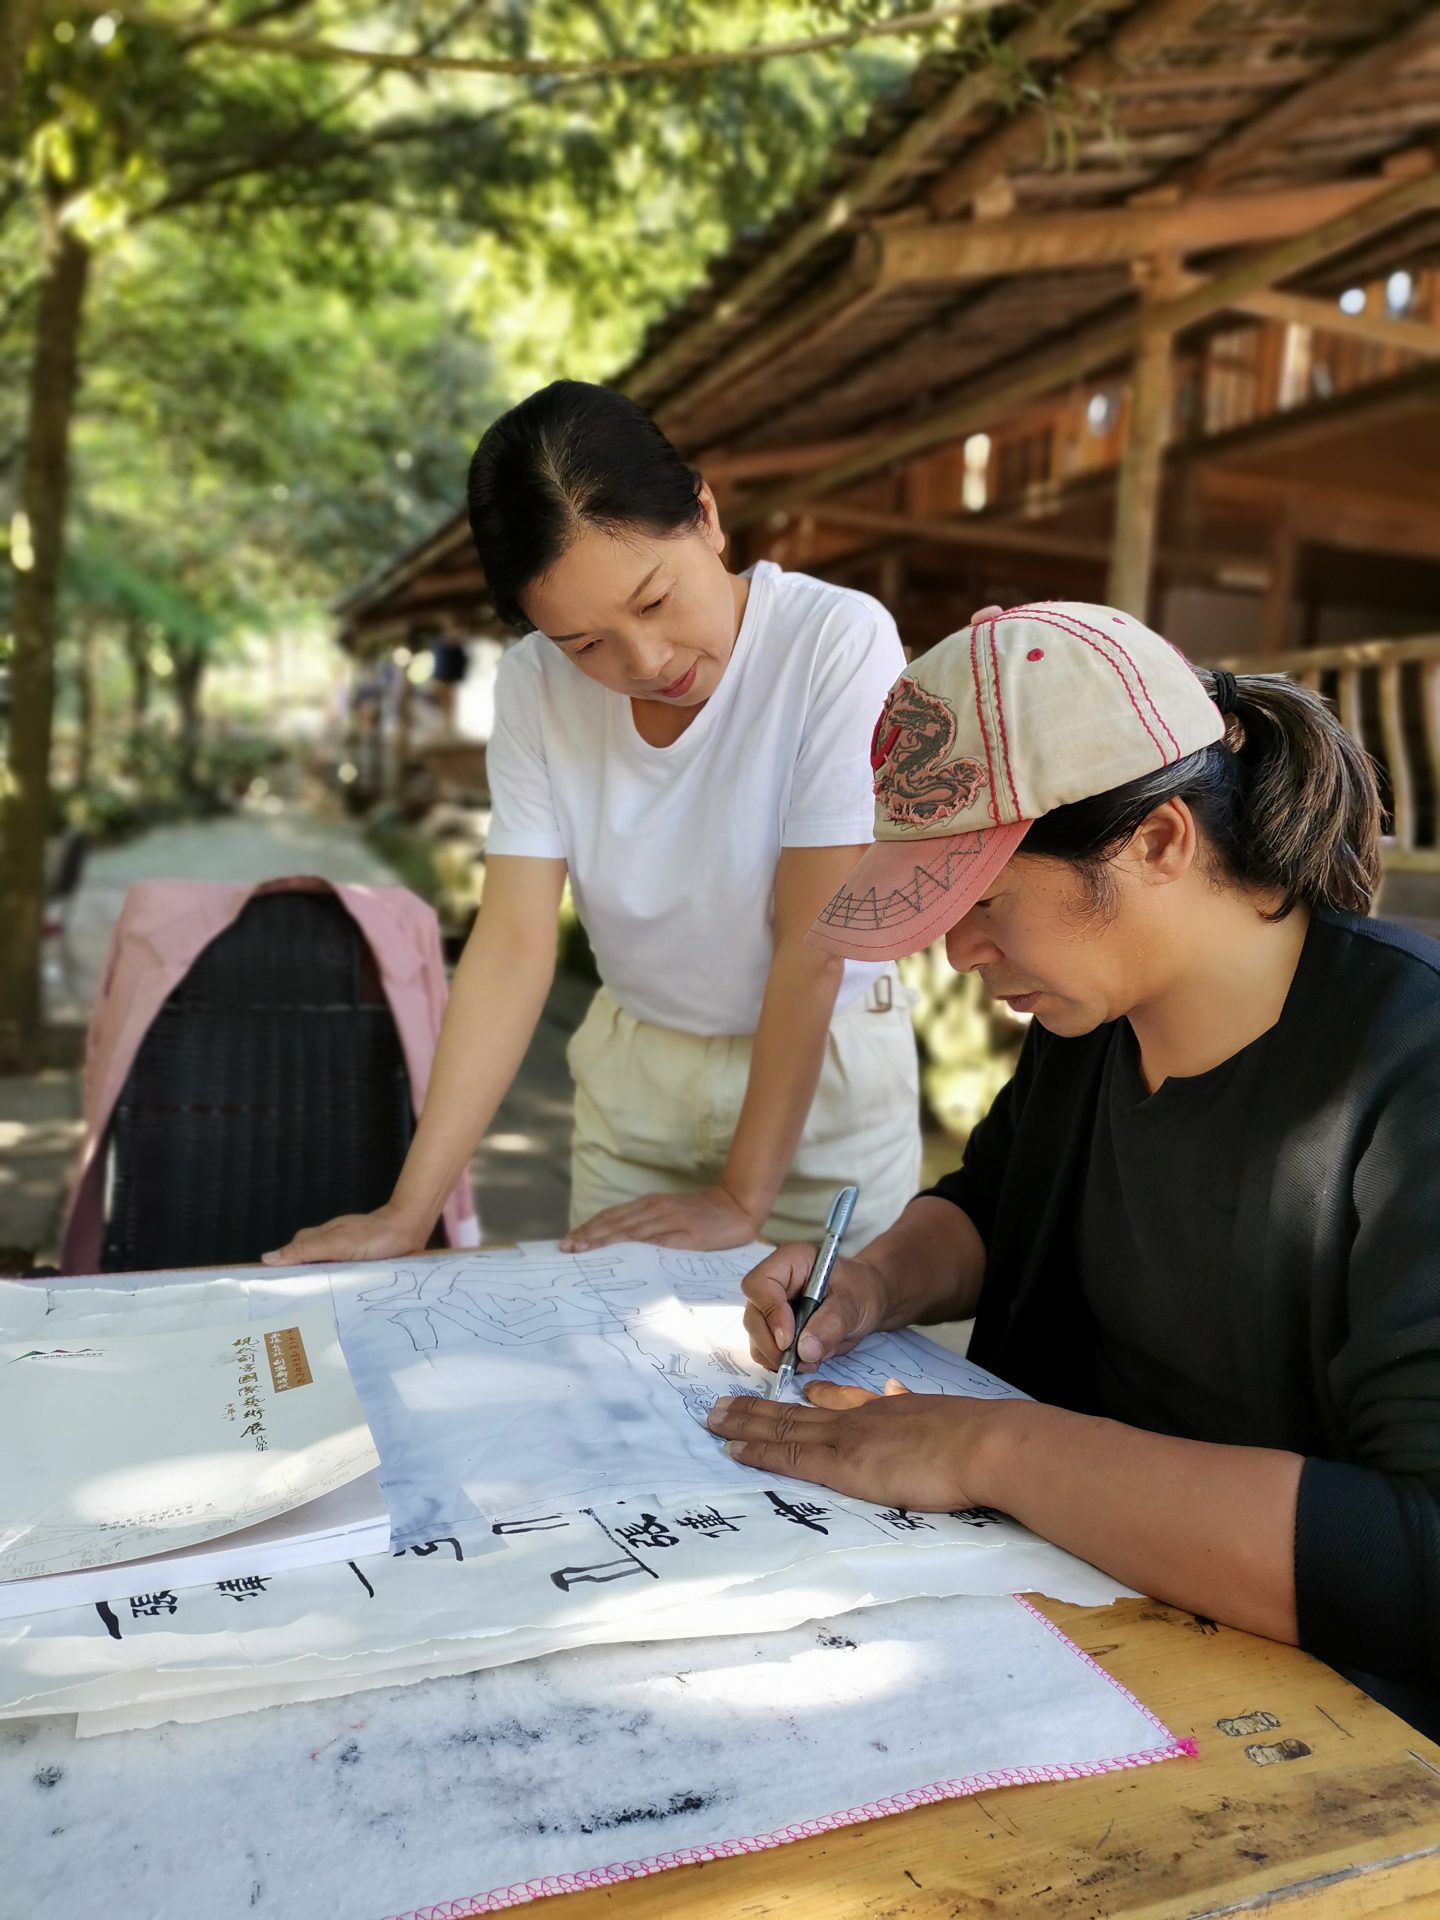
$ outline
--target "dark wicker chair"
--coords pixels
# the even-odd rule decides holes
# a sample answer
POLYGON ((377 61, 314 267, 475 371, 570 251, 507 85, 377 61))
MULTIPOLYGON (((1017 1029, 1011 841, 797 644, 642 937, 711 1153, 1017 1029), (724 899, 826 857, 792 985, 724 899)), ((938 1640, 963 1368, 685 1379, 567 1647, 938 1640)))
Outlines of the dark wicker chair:
POLYGON ((113 1116, 102 1265, 107 1271, 251 1262, 306 1226, 343 1212, 370 1210, 388 1198, 414 1132, 414 1115, 402 1047, 368 945, 340 903, 325 892, 282 892, 257 896, 202 954, 166 1001, 137 1052, 113 1116))

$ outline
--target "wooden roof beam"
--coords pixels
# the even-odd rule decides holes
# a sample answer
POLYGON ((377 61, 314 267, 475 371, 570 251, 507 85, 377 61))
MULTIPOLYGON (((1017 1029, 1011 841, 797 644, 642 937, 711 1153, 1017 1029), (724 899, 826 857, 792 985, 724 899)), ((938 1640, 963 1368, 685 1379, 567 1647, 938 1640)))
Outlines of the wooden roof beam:
POLYGON ((689 327, 638 364, 621 384, 623 392, 650 406, 755 302, 773 291, 808 256, 847 227, 856 216, 923 160, 938 139, 954 134, 977 109, 997 103, 1011 83, 1014 66, 1054 57, 1068 47, 1070 33, 1092 16, 1112 10, 1116 0, 1050 0, 1040 13, 1006 38, 1004 67, 994 62, 960 79, 939 101, 906 128, 893 144, 865 164, 857 175, 829 194, 819 207, 767 253, 689 327))
POLYGON ((844 530, 940 544, 978 547, 997 552, 1044 553, 1052 556, 1105 564, 1109 550, 1109 541, 1003 524, 978 516, 971 520, 921 518, 908 513, 853 507, 837 502, 822 501, 809 510, 817 520, 844 530))
MULTIPOLYGON (((933 212, 948 218, 967 208, 994 179, 1044 160, 1053 136, 1053 118, 1041 104, 1019 112, 965 154, 933 184, 928 197, 933 212)), ((1211 8, 1214 0, 1151 0, 1122 24, 1106 44, 1083 56, 1065 75, 1066 90, 1073 96, 1102 92, 1118 80, 1131 75, 1136 65, 1161 49, 1211 8)))
POLYGON ((1116 79, 1106 91, 1115 100, 1187 96, 1194 97, 1217 93, 1256 94, 1290 88, 1311 81, 1323 67, 1322 58, 1276 57, 1259 64, 1237 63, 1186 64, 1116 79))
POLYGON ((892 434, 879 437, 869 448, 834 467, 745 503, 731 515, 732 525, 743 526, 812 501, 874 471, 992 424, 996 419, 1074 379, 1082 378, 1134 352, 1144 332, 1154 329, 1175 333, 1230 307, 1248 295, 1282 281, 1386 227, 1440 203, 1440 174, 1433 172, 1404 183, 1308 233, 1255 252, 1196 289, 1115 322, 1092 328, 1057 345, 1053 339, 961 393, 947 405, 932 406, 922 419, 892 434))
MULTIPOLYGON (((1302 326, 1432 358, 1440 357, 1440 326, 1366 312, 1354 315, 1341 311, 1338 304, 1289 292, 1265 289, 1257 291, 1233 302, 1237 310, 1265 320, 1302 326)), ((1207 284, 1200 276, 1185 276, 1188 283, 1198 285, 1207 284)))
POLYGON ((781 448, 749 450, 718 447, 711 451, 691 455, 708 482, 737 483, 817 470, 848 457, 865 445, 869 436, 854 435, 823 442, 801 443, 781 448))
POLYGON ((908 282, 966 280, 1111 264, 1126 265, 1140 255, 1211 250, 1223 246, 1283 238, 1309 229, 1385 192, 1391 182, 1378 178, 1255 194, 1210 197, 1179 205, 1108 209, 917 226, 876 227, 863 231, 848 261, 812 295, 745 337, 665 401, 660 419, 671 436, 683 439, 685 416, 762 366, 770 376, 790 357, 811 354, 818 343, 859 319, 877 300, 908 282))
POLYGON ((1214 501, 1263 507, 1283 502, 1299 539, 1327 545, 1435 559, 1440 557, 1440 522, 1428 500, 1413 502, 1396 495, 1380 494, 1286 476, 1212 469, 1201 471, 1202 494, 1214 501))
POLYGON ((1111 264, 1127 265, 1134 259, 1160 251, 1188 253, 1281 239, 1302 233, 1376 199, 1391 188, 1389 180, 1374 178, 1273 192, 1207 197, 1165 206, 1126 207, 1037 215, 1016 215, 1001 221, 950 222, 885 229, 877 236, 881 255, 878 271, 887 283, 979 279, 1111 264))
MULTIPOLYGON (((924 518, 900 512, 850 507, 840 503, 822 502, 807 510, 819 521, 854 532, 896 537, 900 541, 982 549, 991 552, 1015 552, 1092 563, 1103 568, 1110 561, 1111 540, 997 523, 986 517, 976 516, 973 520, 924 518)), ((1166 547, 1157 552, 1157 563, 1168 570, 1209 575, 1238 569, 1257 576, 1268 564, 1263 554, 1166 547)))
POLYGON ((1208 189, 1247 164, 1267 148, 1282 144, 1303 128, 1368 94, 1375 96, 1390 70, 1440 43, 1440 13, 1428 6, 1416 20, 1355 56, 1339 60, 1316 79, 1267 108, 1234 133, 1222 139, 1174 182, 1192 192, 1208 189))

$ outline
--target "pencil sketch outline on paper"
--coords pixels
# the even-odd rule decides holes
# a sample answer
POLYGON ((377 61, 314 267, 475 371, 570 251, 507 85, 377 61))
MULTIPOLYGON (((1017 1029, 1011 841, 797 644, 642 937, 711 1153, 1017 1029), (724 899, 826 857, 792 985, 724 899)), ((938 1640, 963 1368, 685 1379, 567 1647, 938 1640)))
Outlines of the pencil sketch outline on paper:
POLYGON ((865 1352, 863 1346, 844 1355, 827 1359, 820 1368, 820 1378, 878 1393, 883 1392, 887 1380, 894 1378, 913 1392, 955 1394, 970 1397, 1026 1397, 1017 1390, 989 1377, 964 1357, 930 1343, 924 1355, 911 1352, 912 1336, 902 1332, 889 1335, 890 1353, 885 1363, 865 1352))
MULTIPOLYGON (((405 1333, 417 1355, 441 1350, 441 1325, 483 1344, 502 1348, 529 1345, 574 1334, 600 1331, 614 1322, 614 1309, 597 1296, 587 1299, 577 1291, 581 1285, 589 1291, 590 1274, 531 1261, 509 1282, 474 1269, 469 1257, 420 1270, 397 1267, 389 1279, 357 1292, 354 1300, 366 1311, 381 1314, 405 1333), (547 1283, 552 1291, 536 1298, 535 1281, 547 1283)), ((613 1271, 613 1263, 596 1264, 595 1276, 603 1278, 613 1271)))
POLYGON ((697 1252, 685 1250, 658 1249, 658 1263, 665 1276, 674 1283, 676 1294, 683 1298, 706 1302, 741 1301, 740 1284, 756 1263, 749 1255, 725 1251, 697 1252))

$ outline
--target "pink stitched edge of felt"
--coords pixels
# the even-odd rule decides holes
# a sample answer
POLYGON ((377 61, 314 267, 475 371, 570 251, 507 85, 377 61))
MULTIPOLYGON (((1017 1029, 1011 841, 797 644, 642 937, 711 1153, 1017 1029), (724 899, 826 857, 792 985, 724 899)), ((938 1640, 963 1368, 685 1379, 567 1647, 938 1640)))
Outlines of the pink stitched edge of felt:
MULTIPOLYGON (((1194 1738, 1176 1738, 1152 1710, 1074 1641, 1022 1594, 1011 1595, 1024 1609, 1043 1624, 1048 1631, 1063 1642, 1081 1661, 1098 1674, 1146 1718, 1170 1741, 1178 1753, 1160 1753, 1154 1757, 1198 1757, 1198 1744, 1194 1738)), ((1115 1764, 1129 1764, 1124 1761, 1115 1764)))
POLYGON ((545 1877, 395 1916, 388 1920, 469 1920, 553 1895, 606 1887, 680 1866, 765 1851, 843 1827, 995 1788, 1095 1776, 1181 1757, 1198 1757, 1198 1744, 1193 1738, 1177 1739, 1157 1716, 1027 1599, 1017 1594, 1010 1596, 1142 1714, 1166 1739, 1162 1746, 1104 1760, 999 1769, 983 1774, 935 1783, 853 1808, 774 1830, 767 1834, 707 1843, 641 1859, 615 1863, 599 1868, 545 1877))

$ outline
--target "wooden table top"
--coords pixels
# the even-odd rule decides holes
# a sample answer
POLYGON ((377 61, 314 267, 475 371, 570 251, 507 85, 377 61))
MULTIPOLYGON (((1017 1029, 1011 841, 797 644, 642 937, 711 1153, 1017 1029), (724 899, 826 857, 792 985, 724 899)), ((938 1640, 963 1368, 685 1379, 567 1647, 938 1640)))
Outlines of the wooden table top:
POLYGON ((1362 1914, 1440 1920, 1440 1749, 1323 1665, 1299 1652, 1146 1600, 1088 1609, 1042 1600, 1042 1610, 1180 1736, 1197 1740, 1199 1756, 1062 1783, 1010 1788, 935 1804, 753 1855, 670 1871, 601 1891, 565 1895, 555 1920, 675 1920, 969 1920, 1216 1920, 1223 1915, 1271 1915, 1280 1920, 1346 1920, 1362 1914))

